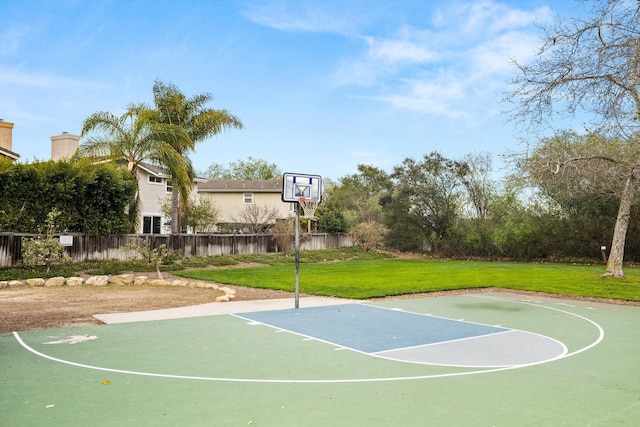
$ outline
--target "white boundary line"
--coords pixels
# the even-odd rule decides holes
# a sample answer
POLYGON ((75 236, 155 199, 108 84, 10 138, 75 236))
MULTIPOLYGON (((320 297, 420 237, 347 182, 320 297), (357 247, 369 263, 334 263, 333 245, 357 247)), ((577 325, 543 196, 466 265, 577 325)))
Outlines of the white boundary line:
POLYGON ((17 332, 13 332, 14 337, 23 348, 40 357, 56 362, 82 368, 115 373, 161 378, 195 380, 206 381, 252 383, 326 384, 345 383, 362 383, 418 380, 464 376, 497 372, 518 369, 547 363, 576 355, 588 350, 599 344, 604 339, 604 329, 595 322, 583 316, 560 309, 522 301, 495 297, 478 296, 478 297, 534 306, 559 312, 583 319, 597 328, 600 336, 592 343, 576 351, 544 361, 491 369, 451 373, 416 376, 350 379, 318 379, 314 380, 294 379, 262 379, 240 378, 206 377, 165 374, 124 370, 109 368, 77 363, 53 357, 40 352, 32 348, 25 343, 17 332))

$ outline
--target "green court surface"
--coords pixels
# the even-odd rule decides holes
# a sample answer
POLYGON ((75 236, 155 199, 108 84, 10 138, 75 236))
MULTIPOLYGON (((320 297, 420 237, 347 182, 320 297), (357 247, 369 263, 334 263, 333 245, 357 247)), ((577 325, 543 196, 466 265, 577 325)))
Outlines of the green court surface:
MULTIPOLYGON (((415 313, 422 316, 484 326, 496 334, 478 337, 462 338, 399 349, 405 360, 386 357, 389 353, 357 351, 344 345, 344 332, 339 346, 324 327, 322 339, 267 322, 269 315, 253 316, 246 313, 25 332, 0 335, 0 426, 462 426, 585 426, 640 425, 640 307, 496 293, 480 293, 431 298, 363 302, 365 308, 350 316, 368 315, 370 307, 387 309, 385 315, 415 313), (560 354, 520 363, 505 352, 528 354, 537 351, 538 340, 517 342, 517 348, 507 346, 510 337, 540 337, 562 349, 560 354), (487 363, 460 363, 459 360, 481 360, 487 363), (437 354, 437 363, 428 358, 437 354)), ((349 323, 345 306, 316 311, 306 331, 312 331, 314 322, 343 321, 342 333, 349 323)))

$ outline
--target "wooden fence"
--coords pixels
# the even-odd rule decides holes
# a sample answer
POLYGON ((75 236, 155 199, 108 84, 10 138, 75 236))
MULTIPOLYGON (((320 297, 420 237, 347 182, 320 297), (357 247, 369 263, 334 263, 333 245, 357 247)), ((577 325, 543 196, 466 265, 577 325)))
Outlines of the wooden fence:
MULTIPOLYGON (((72 240, 71 246, 65 246, 65 253, 74 262, 89 260, 125 260, 134 258, 133 253, 120 249, 128 243, 154 248, 164 243, 170 251, 178 253, 180 257, 270 253, 275 253, 279 251, 275 237, 270 234, 237 234, 232 235, 210 234, 153 235, 147 234, 94 236, 89 235, 73 234, 64 236, 62 240, 72 240)), ((32 234, 10 233, 0 233, 0 267, 16 266, 22 263, 22 239, 36 237, 32 234)), ((329 234, 318 233, 304 235, 300 242, 301 250, 316 250, 352 246, 351 240, 345 234, 329 234)))

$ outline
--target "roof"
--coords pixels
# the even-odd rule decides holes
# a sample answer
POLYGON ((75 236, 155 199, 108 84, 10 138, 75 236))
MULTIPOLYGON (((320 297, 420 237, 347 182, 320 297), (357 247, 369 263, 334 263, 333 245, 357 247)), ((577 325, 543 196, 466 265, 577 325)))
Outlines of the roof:
MULTIPOLYGON (((140 162, 138 165, 139 168, 145 171, 150 174, 158 177, 170 179, 171 175, 167 169, 144 162, 140 162)), ((201 183, 208 181, 206 178, 198 177, 194 177, 194 182, 201 183)))
POLYGON ((282 179, 276 179, 274 180, 210 180, 203 183, 198 186, 198 191, 201 192, 219 193, 230 192, 243 192, 245 191, 271 193, 282 193, 282 179))
POLYGON ((8 157, 14 160, 18 159, 20 156, 20 155, 16 153, 5 148, 0 147, 0 155, 8 157))

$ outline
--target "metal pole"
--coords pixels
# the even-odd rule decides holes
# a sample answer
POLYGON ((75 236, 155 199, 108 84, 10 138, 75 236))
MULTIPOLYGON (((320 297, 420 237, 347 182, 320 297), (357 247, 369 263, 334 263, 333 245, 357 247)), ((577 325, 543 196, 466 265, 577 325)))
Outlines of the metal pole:
POLYGON ((296 203, 295 229, 295 308, 298 309, 299 307, 299 270, 300 248, 300 207, 299 203, 296 203))

